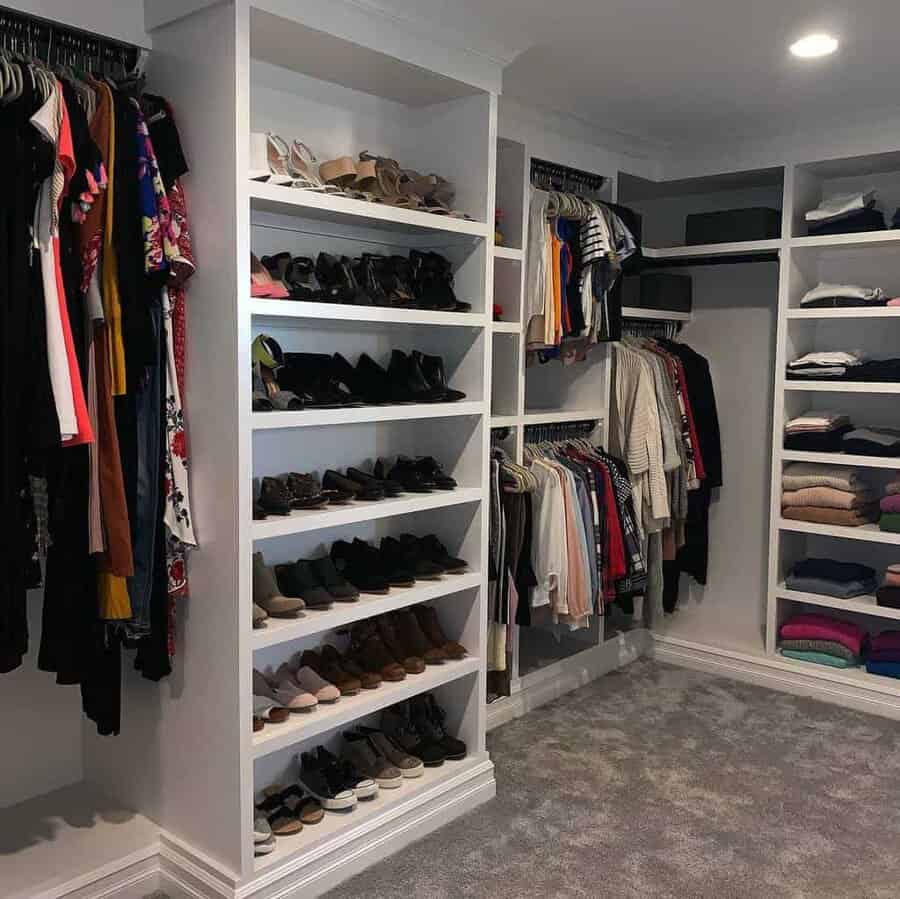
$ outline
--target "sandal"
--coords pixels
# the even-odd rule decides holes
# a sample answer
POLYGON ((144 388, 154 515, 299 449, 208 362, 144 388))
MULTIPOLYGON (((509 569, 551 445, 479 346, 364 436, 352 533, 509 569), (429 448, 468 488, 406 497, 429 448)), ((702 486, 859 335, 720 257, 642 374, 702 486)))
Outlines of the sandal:
POLYGON ((352 158, 347 155, 323 162, 319 167, 319 175, 326 184, 332 186, 345 195, 352 198, 360 198, 361 194, 351 187, 358 177, 357 169, 352 158))
POLYGON ((402 192, 400 188, 400 180, 401 174, 398 161, 385 157, 376 157, 366 151, 359 153, 360 162, 374 162, 376 171, 376 183, 373 187, 377 201, 393 206, 409 208, 416 208, 419 204, 419 198, 402 192))
POLYGON ((277 797, 285 807, 290 809, 298 818, 304 826, 318 824, 324 817, 325 812, 319 801, 312 797, 298 785, 292 785, 284 789, 279 786, 273 786, 264 791, 268 797, 277 797))
POLYGON ((290 716, 290 710, 267 696, 253 695, 254 717, 260 719, 266 723, 278 724, 287 721, 290 716))
POLYGON ((250 180, 266 182, 283 186, 289 186, 293 181, 286 172, 282 175, 276 173, 275 169, 279 167, 280 161, 277 152, 269 145, 267 133, 250 133, 250 167, 249 176, 250 180))
POLYGON ((279 837, 296 835, 302 831, 303 825, 299 818, 291 809, 284 805, 278 795, 271 795, 256 805, 256 810, 262 813, 269 825, 273 834, 279 837))
POLYGON ((251 297, 258 298, 287 299, 289 295, 287 288, 279 281, 274 280, 268 269, 264 267, 257 257, 251 253, 251 297))
POLYGON ((294 179, 290 169, 288 157, 288 149, 284 140, 270 132, 266 132, 266 139, 267 163, 272 177, 270 182, 285 186, 293 186, 294 179))
POLYGON ((295 187, 336 195, 344 195, 341 187, 335 184, 325 183, 319 173, 320 167, 316 158, 310 149, 302 141, 296 140, 291 144, 289 160, 295 179, 295 187))

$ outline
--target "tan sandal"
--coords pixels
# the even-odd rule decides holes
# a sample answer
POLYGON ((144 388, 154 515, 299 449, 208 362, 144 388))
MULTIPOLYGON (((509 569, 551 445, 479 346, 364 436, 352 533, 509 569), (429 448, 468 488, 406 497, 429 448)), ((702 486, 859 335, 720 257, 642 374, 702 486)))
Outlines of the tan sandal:
POLYGON ((339 186, 324 183, 318 172, 318 163, 315 156, 305 144, 298 140, 294 140, 291 146, 289 160, 292 169, 292 173, 296 179, 295 186, 307 189, 330 194, 339 194, 344 193, 339 186))
POLYGON ((374 163, 376 180, 373 186, 373 193, 379 202, 397 207, 416 208, 421 204, 420 198, 410 194, 404 194, 399 188, 401 172, 397 161, 386 157, 376 157, 363 150, 359 157, 361 163, 374 163))
POLYGON ((354 161, 351 157, 345 156, 323 162, 319 167, 319 175, 325 183, 336 187, 348 196, 355 198, 360 198, 360 192, 354 189, 353 185, 358 175, 354 161))

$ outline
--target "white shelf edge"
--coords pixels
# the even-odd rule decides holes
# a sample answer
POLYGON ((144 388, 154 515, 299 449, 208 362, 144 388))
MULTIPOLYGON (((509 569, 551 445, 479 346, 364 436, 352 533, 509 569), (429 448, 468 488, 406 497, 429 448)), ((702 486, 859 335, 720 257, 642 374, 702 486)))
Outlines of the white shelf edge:
POLYGON ((746 241, 700 245, 666 247, 662 248, 642 247, 642 253, 646 258, 654 260, 675 260, 719 256, 742 255, 748 256, 779 251, 784 246, 784 242, 781 238, 757 241, 746 241))
POLYGON ((296 411, 255 412, 251 414, 252 430, 288 429, 317 426, 325 426, 345 424, 424 420, 428 419, 483 415, 485 411, 485 404, 481 401, 462 401, 451 403, 419 404, 377 406, 333 409, 311 409, 296 411))
POLYGON ((900 534, 880 530, 877 524, 869 524, 858 526, 841 526, 799 521, 781 518, 778 525, 781 530, 802 533, 870 542, 900 545, 900 534))
POLYGON ((520 334, 522 330, 522 325, 518 322, 513 322, 493 321, 491 324, 491 328, 495 334, 496 333, 520 334))
POLYGON ((827 392, 854 393, 862 393, 871 394, 878 393, 887 394, 900 393, 900 382, 825 381, 813 380, 784 380, 784 389, 792 391, 827 392))
POLYGON ((495 258, 499 258, 514 261, 522 261, 524 257, 524 251, 519 248, 513 248, 494 244, 493 251, 495 258))
POLYGON ((288 516, 272 516, 265 520, 252 522, 251 537, 255 541, 300 534, 327 528, 337 527, 416 513, 423 511, 430 511, 478 502, 484 498, 483 489, 474 487, 459 487, 451 491, 436 492, 429 494, 405 494, 400 497, 383 499, 378 501, 364 500, 355 501, 345 506, 328 506, 324 509, 294 511, 288 516))
POLYGON ((568 410, 526 411, 524 415, 518 417, 518 421, 525 426, 562 423, 577 421, 595 420, 599 422, 605 419, 603 411, 599 409, 584 409, 580 410, 568 410))
POLYGON ((249 305, 251 316, 290 320, 324 320, 381 323, 414 324, 484 328, 488 322, 488 316, 482 313, 462 313, 399 309, 380 306, 362 306, 346 304, 309 302, 272 299, 250 298, 249 305))
POLYGON ((634 307, 622 307, 622 318, 659 321, 671 321, 686 322, 692 320, 692 313, 688 313, 671 310, 657 310, 634 307))
POLYGON ((463 574, 445 576, 442 580, 420 582, 413 588, 392 588, 388 596, 377 596, 363 593, 359 601, 352 603, 336 603, 331 610, 319 612, 307 610, 304 617, 296 620, 269 618, 265 628, 253 631, 251 639, 253 651, 257 651, 341 627, 387 612, 454 595, 481 586, 481 573, 476 571, 463 574))
POLYGON ((804 236, 792 237, 789 241, 790 246, 794 248, 817 248, 866 246, 879 245, 887 246, 900 242, 900 230, 882 230, 876 231, 831 235, 804 236))
POLYGON ((344 697, 331 706, 321 705, 312 713, 294 713, 286 723, 269 725, 253 736, 251 756, 257 759, 308 740, 410 698, 432 690, 478 671, 482 661, 477 656, 429 667, 420 674, 407 676, 403 681, 396 683, 383 682, 376 690, 362 691, 358 696, 344 697))
POLYGON ((787 318, 791 320, 813 320, 832 319, 841 320, 893 318, 900 318, 900 307, 879 306, 874 308, 859 307, 806 309, 798 308, 792 308, 787 310, 787 318))
POLYGON ((493 228, 482 222, 477 222, 384 204, 371 203, 366 201, 255 181, 248 181, 248 187, 251 209, 274 212, 309 216, 337 221, 370 223, 413 232, 442 232, 484 238, 493 233, 493 228))
POLYGON ((840 453, 833 453, 811 452, 784 449, 781 456, 783 461, 793 461, 843 465, 847 465, 865 468, 880 468, 900 470, 900 457, 877 457, 840 453))
POLYGON ((823 595, 791 590, 783 584, 779 584, 776 588, 777 597, 781 599, 836 609, 889 619, 900 620, 900 609, 879 606, 874 595, 859 596, 849 599, 844 599, 823 595))
POLYGON ((490 420, 490 424, 492 428, 514 427, 521 423, 521 416, 513 415, 493 415, 490 420))

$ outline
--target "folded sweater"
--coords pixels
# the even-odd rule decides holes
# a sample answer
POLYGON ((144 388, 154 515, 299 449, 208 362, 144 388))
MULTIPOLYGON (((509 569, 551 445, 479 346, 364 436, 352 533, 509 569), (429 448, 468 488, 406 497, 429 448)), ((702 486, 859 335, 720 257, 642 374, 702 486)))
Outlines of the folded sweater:
POLYGON ((782 648, 782 655, 788 658, 824 665, 829 667, 845 669, 858 666, 858 662, 851 661, 834 655, 818 652, 800 651, 782 648))
POLYGON ((844 491, 853 492, 863 489, 867 489, 867 485, 860 476, 858 470, 849 466, 827 465, 813 463, 797 462, 785 466, 782 478, 782 485, 785 490, 800 490, 808 487, 825 486, 844 491))
POLYGON ((866 490, 847 491, 825 486, 818 486, 791 490, 784 490, 782 497, 782 507, 803 506, 809 506, 838 509, 857 509, 871 504, 876 501, 875 494, 866 490))
POLYGON ((822 411, 810 410, 794 418, 787 422, 785 429, 790 432, 796 429, 833 429, 850 423, 849 417, 845 414, 840 412, 824 410, 822 411))
POLYGON ((887 608, 900 609, 900 586, 883 585, 876 590, 877 605, 887 608))
POLYGON ((794 651, 807 652, 817 652, 842 658, 855 664, 859 664, 859 657, 841 643, 833 641, 805 639, 807 640, 781 640, 781 646, 782 650, 786 649, 794 651))
POLYGON ((854 285, 845 285, 820 282, 817 286, 808 291, 801 299, 801 306, 810 307, 817 307, 825 305, 840 305, 829 301, 846 301, 846 305, 883 305, 885 301, 884 291, 880 288, 870 288, 854 285))
POLYGON ((855 366, 861 364, 865 358, 862 352, 858 350, 852 351, 818 351, 807 353, 788 363, 789 370, 818 366, 855 366))
POLYGON ((873 594, 878 586, 874 577, 867 580, 857 580, 841 582, 809 576, 805 577, 791 574, 785 578, 785 585, 788 589, 800 592, 817 594, 844 599, 873 594))
POLYGON ((872 661, 867 661, 866 666, 867 672, 871 674, 896 678, 900 678, 900 662, 872 661))
POLYGON ((871 639, 871 649, 877 651, 891 650, 900 651, 900 631, 896 630, 887 630, 874 635, 871 639))
POLYGON ((900 494, 900 478, 893 478, 885 487, 885 494, 900 494))
POLYGON ((875 202, 878 193, 873 189, 866 191, 859 191, 852 193, 840 194, 821 200, 817 207, 805 213, 805 221, 810 222, 816 222, 821 223, 841 218, 869 207, 875 202))
POLYGON ((859 364, 854 366, 847 366, 845 377, 849 380, 865 382, 895 382, 900 381, 900 358, 891 358, 879 360, 863 361, 859 364))
POLYGON ((790 572, 798 576, 823 578, 838 582, 844 582, 876 579, 876 570, 870 566, 852 562, 844 562, 826 558, 812 557, 795 562, 790 572))
POLYGON ((900 533, 900 513, 883 512, 878 520, 880 530, 892 533, 900 533))
POLYGON ((900 650, 896 649, 887 649, 885 650, 869 650, 866 655, 867 660, 882 662, 889 662, 900 663, 900 650))
POLYGON ((865 455, 900 456, 900 431, 883 428, 856 428, 845 433, 842 440, 842 448, 846 453, 865 455))
POLYGON ((867 633, 856 623, 817 613, 805 613, 794 616, 781 625, 780 636, 783 640, 805 639, 826 640, 840 643, 857 655, 860 656, 867 633))
POLYGON ((853 428, 850 424, 830 430, 814 431, 795 431, 785 434, 784 441, 784 449, 811 452, 821 452, 834 453, 843 451, 843 436, 853 428))
MULTIPOLYGON (((877 503, 856 509, 848 510, 826 508, 810 506, 803 506, 783 508, 782 514, 785 519, 840 526, 855 527, 878 522, 880 513, 877 503)), ((892 525, 900 529, 900 515, 897 515, 898 521, 892 525)), ((892 517, 888 515, 881 515, 881 520, 892 517)), ((887 527, 882 526, 882 530, 891 530, 891 526, 887 527)))
POLYGON ((900 513, 900 494, 889 494, 882 498, 879 503, 882 513, 900 513))

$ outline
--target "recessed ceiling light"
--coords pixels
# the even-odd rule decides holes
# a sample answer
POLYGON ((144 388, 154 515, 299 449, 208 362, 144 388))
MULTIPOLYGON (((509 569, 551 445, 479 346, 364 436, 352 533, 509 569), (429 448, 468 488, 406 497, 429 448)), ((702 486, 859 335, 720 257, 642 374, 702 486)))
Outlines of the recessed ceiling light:
POLYGON ((794 56, 801 58, 815 58, 829 55, 835 52, 839 45, 838 40, 832 36, 824 33, 816 33, 804 37, 792 44, 789 49, 794 56))

